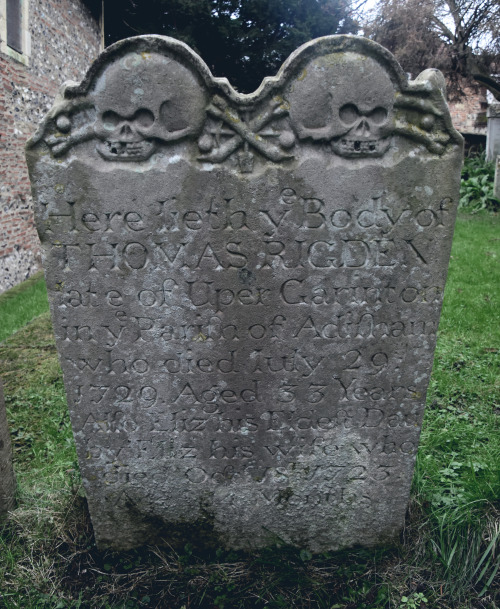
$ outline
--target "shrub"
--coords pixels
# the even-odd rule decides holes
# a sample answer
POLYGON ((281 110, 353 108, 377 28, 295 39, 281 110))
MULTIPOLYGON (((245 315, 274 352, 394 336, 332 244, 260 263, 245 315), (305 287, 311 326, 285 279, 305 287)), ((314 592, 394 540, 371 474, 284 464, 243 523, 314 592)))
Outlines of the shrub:
POLYGON ((500 210, 500 200, 494 197, 494 182, 495 166, 494 162, 487 162, 484 153, 475 157, 466 157, 462 171, 459 208, 465 211, 473 213, 484 210, 496 212, 500 210))

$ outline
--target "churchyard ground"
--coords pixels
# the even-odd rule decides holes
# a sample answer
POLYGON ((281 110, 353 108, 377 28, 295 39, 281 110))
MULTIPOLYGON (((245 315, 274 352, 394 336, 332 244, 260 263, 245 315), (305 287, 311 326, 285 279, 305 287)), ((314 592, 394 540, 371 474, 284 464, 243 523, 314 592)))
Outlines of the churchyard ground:
POLYGON ((0 315, 3 321, 15 311, 10 331, 23 326, 0 345, 0 368, 3 379, 18 483, 18 506, 0 533, 0 606, 7 609, 140 608, 272 608, 377 609, 381 608, 494 609, 500 606, 499 556, 500 522, 499 346, 500 342, 500 218, 495 214, 460 215, 456 228, 433 371, 406 526, 397 547, 349 551, 313 556, 308 552, 277 545, 250 555, 217 549, 211 554, 199 554, 188 545, 179 552, 149 548, 126 553, 99 552, 96 548, 81 485, 61 377, 44 292, 43 280, 39 278, 0 298, 0 315), (31 313, 38 316, 24 326, 31 313))

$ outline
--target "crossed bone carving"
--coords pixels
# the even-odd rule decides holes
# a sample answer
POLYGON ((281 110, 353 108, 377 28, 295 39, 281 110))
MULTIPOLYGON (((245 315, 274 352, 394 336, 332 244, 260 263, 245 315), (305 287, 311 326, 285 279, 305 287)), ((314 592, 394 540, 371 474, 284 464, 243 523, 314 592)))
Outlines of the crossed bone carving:
POLYGON ((282 100, 274 99, 267 110, 253 119, 245 123, 228 105, 221 97, 215 95, 207 109, 208 114, 221 121, 230 128, 234 135, 231 139, 221 144, 213 151, 208 154, 198 157, 201 161, 222 162, 243 145, 245 148, 252 147, 272 161, 277 162, 292 158, 292 155, 282 151, 279 147, 264 139, 265 135, 274 136, 278 134, 258 134, 271 121, 286 115, 288 111, 282 100))
POLYGON ((452 139, 449 133, 453 129, 450 118, 430 100, 416 98, 406 95, 400 95, 395 102, 395 108, 403 111, 398 114, 394 131, 397 134, 407 137, 424 145, 433 154, 441 155, 445 152, 446 146, 450 143, 452 139), (405 116, 405 110, 412 110, 420 115, 420 121, 415 122, 405 116), (435 122, 439 119, 444 120, 447 130, 440 130, 435 127, 435 122))
POLYGON ((61 156, 74 146, 94 138, 93 125, 88 125, 69 135, 64 135, 63 137, 49 136, 45 139, 53 154, 56 158, 61 156))

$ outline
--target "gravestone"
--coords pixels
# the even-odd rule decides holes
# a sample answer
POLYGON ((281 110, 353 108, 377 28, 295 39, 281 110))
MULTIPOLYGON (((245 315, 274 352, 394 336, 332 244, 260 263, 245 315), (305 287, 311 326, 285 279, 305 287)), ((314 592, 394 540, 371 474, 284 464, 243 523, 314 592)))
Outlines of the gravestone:
POLYGON ((358 545, 370 546, 395 540, 404 522, 436 338, 456 210, 463 141, 450 122, 441 73, 428 69, 411 83, 390 54, 379 45, 355 36, 325 37, 302 46, 253 95, 236 94, 226 79, 213 77, 201 59, 182 43, 168 38, 149 36, 125 40, 105 50, 80 85, 67 85, 27 148, 53 320, 83 480, 98 545, 121 550, 147 543, 194 544, 249 549, 280 541, 316 552, 358 545))
POLYGON ((496 158, 495 168, 494 185, 494 197, 496 197, 499 201, 500 199, 500 156, 499 154, 496 158))
POLYGON ((487 111, 487 130, 486 153, 486 161, 495 161, 498 155, 500 155, 500 102, 490 104, 487 111))
POLYGON ((7 421, 2 381, 0 380, 0 521, 2 521, 15 506, 15 498, 16 482, 13 467, 11 441, 7 421))

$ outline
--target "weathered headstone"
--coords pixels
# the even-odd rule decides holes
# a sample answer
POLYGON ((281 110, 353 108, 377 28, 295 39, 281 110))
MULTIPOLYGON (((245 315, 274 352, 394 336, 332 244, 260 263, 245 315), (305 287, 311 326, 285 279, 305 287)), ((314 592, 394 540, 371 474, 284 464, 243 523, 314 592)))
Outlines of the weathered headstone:
POLYGON ((496 160, 495 167, 494 188, 494 196, 498 199, 500 200, 500 155, 497 155, 496 160))
POLYGON ((79 86, 67 86, 29 146, 28 155, 55 330, 83 478, 98 545, 123 549, 146 543, 203 543, 238 548, 259 548, 278 539, 314 551, 387 542, 395 539, 404 521, 436 338, 457 202, 463 140, 450 123, 441 73, 429 69, 411 83, 387 50, 358 37, 326 37, 302 46, 252 95, 238 95, 225 79, 213 78, 205 64, 189 48, 173 39, 150 36, 123 41, 106 50, 79 86))
POLYGON ((486 153, 486 161, 495 161, 498 155, 500 155, 500 103, 493 103, 488 107, 487 114, 487 130, 486 153))
POLYGON ((15 498, 16 482, 13 467, 11 441, 7 421, 2 381, 0 380, 0 522, 4 519, 9 511, 15 508, 15 498))

